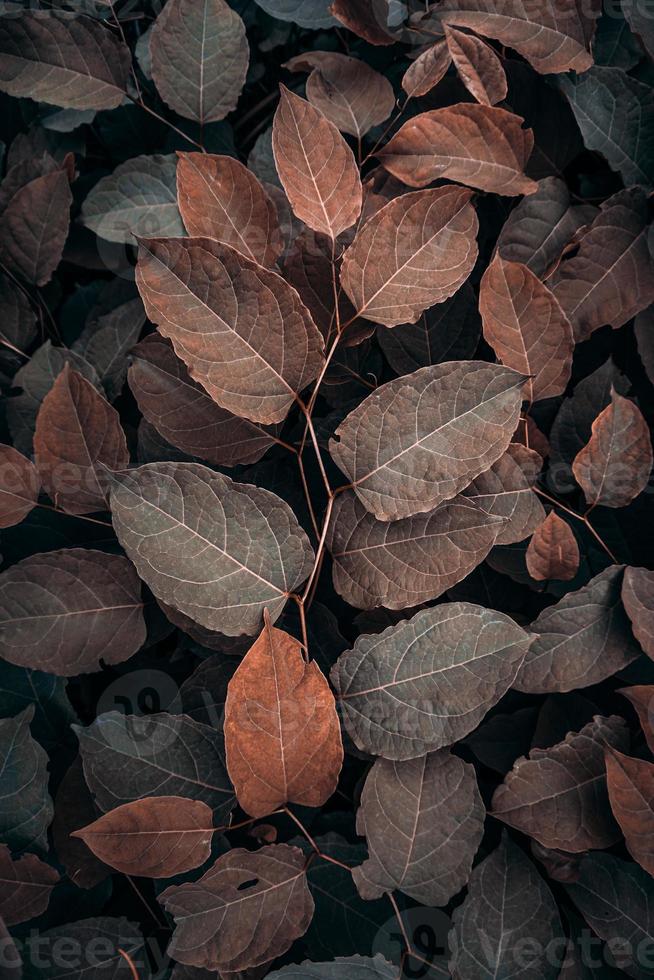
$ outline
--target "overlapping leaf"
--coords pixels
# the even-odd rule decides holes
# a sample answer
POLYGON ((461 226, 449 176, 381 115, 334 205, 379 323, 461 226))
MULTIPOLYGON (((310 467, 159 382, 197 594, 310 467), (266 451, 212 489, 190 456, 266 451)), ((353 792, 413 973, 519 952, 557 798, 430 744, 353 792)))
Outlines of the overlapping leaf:
POLYGON ((29 848, 45 852, 47 848, 47 830, 53 815, 52 802, 48 793, 47 754, 31 735, 30 724, 34 716, 34 707, 30 706, 13 718, 0 720, 0 756, 2 763, 0 770, 0 796, 5 800, 0 817, 0 834, 3 842, 15 853, 29 848))
POLYGON ((14 860, 8 847, 3 844, 0 848, 0 917, 9 926, 35 918, 44 912, 48 905, 52 891, 59 879, 58 872, 31 853, 14 860))
POLYGON ((650 657, 654 656, 654 572, 643 568, 629 567, 625 569, 622 590, 622 602, 631 622, 633 632, 645 653, 650 657))
POLYGON ((10 446, 2 445, 0 449, 0 527, 5 528, 21 522, 31 511, 37 503, 40 487, 40 480, 38 472, 31 461, 10 446))
POLYGON ((574 578, 578 571, 580 560, 579 548, 574 534, 568 522, 552 510, 535 531, 530 541, 526 555, 526 565, 531 577, 538 581, 547 581, 553 579, 567 581, 574 578))
POLYGON ((636 861, 651 875, 654 870, 654 852, 652 848, 654 825, 654 765, 649 762, 628 756, 612 748, 606 752, 607 787, 612 811, 624 835, 627 848, 636 861))
POLYGON ((450 54, 463 83, 477 101, 486 105, 493 105, 504 100, 507 94, 507 81, 501 62, 490 46, 476 36, 445 25, 445 34, 450 54))

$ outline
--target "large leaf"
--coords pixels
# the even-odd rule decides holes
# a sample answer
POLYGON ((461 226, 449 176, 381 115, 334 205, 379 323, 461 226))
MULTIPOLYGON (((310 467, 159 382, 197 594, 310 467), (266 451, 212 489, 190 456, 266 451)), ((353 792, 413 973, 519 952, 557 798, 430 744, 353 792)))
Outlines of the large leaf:
POLYGON ((370 900, 396 888, 425 905, 443 906, 467 882, 474 857, 482 837, 485 812, 476 781, 474 768, 444 749, 417 759, 401 762, 378 759, 368 774, 361 797, 361 806, 357 814, 357 831, 367 839, 370 858, 352 872, 362 898, 370 900))
POLYGON ((529 377, 525 390, 525 397, 531 402, 561 394, 565 391, 571 372, 574 343, 572 329, 556 298, 528 267, 520 263, 507 261, 497 254, 484 273, 480 287, 480 311, 482 316, 484 336, 502 363, 529 377))
POLYGON ((397 178, 413 187, 423 187, 437 179, 445 178, 487 191, 506 195, 529 194, 537 190, 537 184, 524 174, 524 169, 533 148, 534 140, 532 130, 522 128, 523 118, 503 109, 472 103, 459 103, 452 106, 423 113, 406 122, 377 155, 385 168, 397 178))
POLYGON ((38 472, 31 461, 9 445, 0 445, 0 528, 7 528, 19 523, 28 515, 37 504, 41 481, 38 472))
POLYGON ((300 965, 290 965, 268 974, 269 980, 395 980, 397 973, 397 968, 385 960, 381 954, 377 954, 374 958, 355 956, 345 958, 337 957, 333 962, 317 963, 306 961, 300 965))
POLYGON ((599 3, 584 4, 578 0, 536 0, 532 3, 525 0, 445 0, 435 11, 442 24, 451 24, 470 29, 481 35, 495 39, 523 55, 537 71, 542 73, 563 72, 573 69, 577 72, 585 72, 593 63, 590 47, 595 28, 595 20, 599 14, 599 3))
POLYGON ((434 599, 460 581, 483 561, 503 529, 504 522, 461 497, 442 505, 429 513, 387 523, 378 521, 350 491, 337 497, 327 541, 333 560, 333 580, 336 591, 352 605, 362 609, 372 609, 381 606, 391 609, 401 609, 434 599))
POLYGON ((624 835, 627 848, 636 861, 652 876, 654 872, 654 764, 643 760, 632 758, 614 749, 606 752, 607 787, 612 811, 624 835))
POLYGON ((604 718, 598 716, 578 733, 571 732, 558 744, 546 749, 533 748, 527 758, 519 758, 493 795, 491 807, 492 815, 533 838, 546 847, 575 852, 612 846, 619 838, 619 830, 611 813, 608 799, 604 752, 607 745, 624 749, 628 743, 628 732, 622 719, 615 716, 604 718))
POLYGON ((330 444, 331 455, 351 481, 356 494, 368 510, 381 520, 391 520, 429 511, 455 495, 500 458, 507 448, 519 418, 524 377, 509 368, 477 361, 455 361, 421 369, 409 375, 383 385, 361 403, 338 428, 330 444))
POLYGON ((612 167, 620 173, 626 185, 639 184, 651 188, 654 183, 654 96, 650 86, 638 81, 618 68, 595 65, 582 76, 564 76, 558 81, 570 103, 583 136, 586 147, 603 155, 612 167))
POLYGON ((135 157, 122 163, 109 175, 100 179, 84 200, 82 207, 82 222, 102 238, 110 242, 134 244, 137 236, 164 237, 183 235, 184 231, 176 199, 176 175, 177 159, 173 154, 163 155, 154 154, 135 157))
POLYGON ((451 952, 450 965, 453 980, 495 980, 499 977, 513 975, 518 961, 522 960, 520 968, 520 980, 557 980, 559 967, 547 954, 563 934, 557 906, 548 887, 524 853, 505 833, 499 846, 473 870, 464 903, 455 910, 449 944, 451 952), (529 944, 535 955, 523 959, 519 953, 524 944, 529 944))
POLYGON ((299 392, 315 378, 323 364, 323 339, 297 294, 277 273, 266 270, 226 244, 207 239, 154 239, 141 241, 136 280, 150 319, 157 323, 160 332, 171 339, 176 352, 188 366, 190 373, 222 408, 256 422, 271 423, 283 420, 299 392))
POLYGON ((625 569, 622 590, 622 599, 624 607, 630 619, 634 635, 645 652, 650 658, 654 657, 654 572, 645 568, 629 567, 625 569))
POLYGON ((569 592, 555 604, 544 609, 531 625, 532 630, 538 636, 530 648, 515 683, 516 689, 536 693, 567 691, 597 683, 623 668, 638 656, 639 649, 632 637, 628 620, 622 607, 620 596, 623 572, 622 566, 614 565, 606 569, 577 591, 569 592))
MULTIPOLYGON (((49 282, 61 259, 69 228, 69 213, 72 200, 68 173, 62 168, 37 177, 19 188, 4 208, 0 230, 0 261, 13 273, 35 285, 42 286, 49 282)), ((0 18, 0 31, 2 22, 4 18, 0 18)))
POLYGON ((237 847, 221 857, 198 881, 167 888, 160 897, 160 901, 177 922, 168 953, 181 962, 223 972, 233 972, 266 963, 285 952, 296 938, 304 934, 310 922, 314 909, 305 874, 305 856, 300 849, 286 845, 268 845, 253 853, 237 847))
POLYGON ((615 508, 625 507, 644 490, 648 483, 653 463, 652 445, 648 426, 638 407, 631 401, 612 390, 610 403, 593 422, 590 440, 579 452, 573 462, 573 474, 583 490, 587 503, 593 507, 597 505, 615 508))
POLYGON ((274 442, 274 431, 234 415, 219 406, 210 398, 205 389, 191 378, 184 364, 175 354, 171 343, 156 333, 150 335, 133 349, 131 364, 128 373, 129 386, 143 415, 167 441, 189 455, 201 458, 218 465, 231 466, 257 462, 274 442))
POLYGON ((291 802, 306 806, 321 806, 335 791, 343 760, 340 728, 333 695, 325 678, 315 661, 307 663, 303 656, 301 644, 286 632, 273 628, 265 612, 263 630, 242 661, 229 683, 225 709, 224 725, 227 765, 240 807, 253 817, 262 817, 291 802))
POLYGON ((654 301, 654 264, 647 244, 648 218, 647 202, 643 189, 636 187, 618 193, 604 202, 598 215, 581 239, 578 251, 560 265, 550 282, 553 292, 571 323, 577 341, 586 340, 597 327, 608 324, 617 329, 654 301))
POLYGON ((130 52, 117 36, 98 21, 77 12, 21 10, 20 16, 10 13, 0 19, 0 90, 17 97, 24 97, 72 109, 110 109, 119 105, 125 96, 130 67, 130 52))
POLYGON ((125 874, 155 878, 169 878, 200 866, 209 858, 213 833, 212 824, 213 816, 210 807, 201 801, 174 796, 158 796, 136 800, 111 810, 90 824, 73 832, 72 836, 81 839, 100 860, 125 874))
POLYGON ((182 715, 173 715, 163 712, 142 717, 112 711, 101 715, 87 728, 76 727, 87 784, 103 812, 148 797, 173 796, 187 798, 205 803, 214 810, 217 820, 225 820, 236 802, 226 771, 222 733, 182 715))
POLYGON ((353 225, 360 214, 362 201, 362 190, 359 172, 352 152, 334 124, 310 103, 281 86, 281 99, 274 118, 272 141, 275 162, 279 176, 295 214, 311 228, 334 239, 343 231, 353 225))
POLYGON ((35 741, 30 732, 30 724, 34 716, 34 707, 30 706, 13 718, 0 720, 0 796, 4 801, 0 817, 0 838, 15 853, 31 847, 43 851, 47 850, 47 829, 52 819, 53 811, 52 802, 48 793, 48 756, 42 747, 35 741))
POLYGON ((477 726, 487 712, 509 690, 532 638, 507 616, 474 604, 454 602, 425 610, 377 635, 360 636, 353 649, 341 655, 330 675, 339 697, 339 705, 346 728, 358 748, 373 755, 395 760, 412 759, 460 740, 477 726))
POLYGON ((131 564, 122 556, 82 548, 54 551, 30 556, 0 574, 0 655, 12 663, 64 676, 72 676, 99 670, 101 662, 112 665, 126 660, 140 648, 146 637, 140 582, 131 564))
POLYGON ((341 276, 342 285, 359 315, 387 326, 415 322, 426 308, 450 298, 467 279, 476 261, 478 221, 472 204, 470 191, 452 186, 401 195, 379 210, 365 223, 344 255, 341 276))
POLYGON ((27 921, 40 915, 47 909, 52 890, 59 880, 59 876, 56 870, 43 862, 35 854, 26 854, 13 861, 9 848, 3 843, 0 847, 0 915, 5 924, 12 925, 27 921))
POLYGON ((290 593, 309 575, 313 561, 312 547, 289 506, 273 493, 250 485, 239 484, 196 463, 151 463, 114 477, 111 495, 112 518, 118 539, 155 595, 205 627, 232 636, 259 631, 266 606, 273 622, 280 614, 290 593))
POLYGON ((188 0, 169 0, 155 21, 150 40, 152 78, 162 99, 177 113, 202 125, 222 119, 235 108, 245 81, 249 60, 249 49, 243 21, 225 0, 208 0, 201 4, 188 0))
POLYGON ((525 557, 527 569, 532 578, 538 581, 547 581, 553 579, 568 581, 574 578, 579 570, 580 556, 578 544, 569 523, 552 510, 534 533, 529 544, 525 557))

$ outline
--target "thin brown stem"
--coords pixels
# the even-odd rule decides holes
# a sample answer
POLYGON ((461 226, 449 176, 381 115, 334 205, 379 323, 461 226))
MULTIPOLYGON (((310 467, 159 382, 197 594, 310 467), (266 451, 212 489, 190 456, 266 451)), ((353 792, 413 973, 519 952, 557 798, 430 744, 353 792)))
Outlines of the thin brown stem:
POLYGON ((302 596, 302 603, 305 603, 310 592, 314 581, 319 571, 320 564, 320 560, 324 550, 326 538, 328 532, 334 501, 334 495, 330 494, 324 516, 321 536, 319 541, 313 568, 311 573, 307 581, 304 592, 302 596))
POLYGON ((428 960, 416 952, 410 940, 405 927, 400 910, 394 897, 391 892, 386 892, 387 896, 393 908, 405 946, 405 949, 402 956, 400 971, 400 980, 402 978, 405 964, 407 959, 413 959, 424 965, 435 972, 449 977, 449 972, 438 965, 428 960))
POLYGON ((127 963, 132 974, 133 980, 140 980, 138 972, 135 965, 132 960, 130 956, 126 951, 121 948, 118 948, 118 952, 124 959, 127 963))
POLYGON ((112 523, 80 514, 75 514, 67 512, 51 505, 40 503, 36 503, 35 506, 49 511, 69 517, 84 520, 91 523, 113 529, 112 523))
POLYGON ((306 661, 308 662, 309 658, 309 650, 308 637, 304 601, 303 597, 295 593, 291 593, 290 597, 296 602, 298 609, 302 638, 303 653, 306 661))
POLYGON ((306 839, 316 854, 316 855, 320 855, 320 850, 316 842, 302 823, 288 807, 284 807, 282 811, 292 820, 306 839))
MULTIPOLYGON (((242 828, 250 825, 258 820, 258 817, 252 817, 235 824, 225 825, 211 829, 215 833, 224 833, 242 828)), ((284 812, 284 809, 278 809, 271 812, 270 816, 284 812)))
POLYGON ((125 877, 141 902, 146 909, 158 928, 163 928, 168 929, 168 923, 164 920, 160 920, 155 912, 143 895, 131 876, 126 874, 125 877))
POLYGON ((143 100, 126 93, 128 99, 133 103, 138 106, 178 134, 180 136, 202 152, 206 152, 202 144, 191 137, 162 116, 146 104, 143 100))
POLYGON ((409 95, 398 109, 389 122, 375 143, 372 148, 360 162, 361 167, 373 156, 374 156, 382 142, 393 127, 401 117, 412 96, 409 95))
POLYGON ((590 522, 588 516, 592 509, 592 507, 584 514, 580 514, 565 505, 538 487, 533 487, 534 491, 541 497, 573 518, 581 522, 602 548, 614 564, 618 564, 618 560, 614 554, 590 522))
POLYGON ((316 539, 320 539, 320 531, 315 514, 313 504, 308 486, 302 455, 294 449, 297 459, 304 493, 309 513, 316 539))

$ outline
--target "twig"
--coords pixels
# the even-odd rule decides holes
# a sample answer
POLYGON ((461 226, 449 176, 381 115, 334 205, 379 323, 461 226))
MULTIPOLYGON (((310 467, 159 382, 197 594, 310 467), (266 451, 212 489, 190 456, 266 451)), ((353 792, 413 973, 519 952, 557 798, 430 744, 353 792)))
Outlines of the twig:
POLYGON ((113 529, 112 523, 80 514, 73 514, 53 506, 41 503, 36 503, 35 506, 49 511, 55 513, 68 517, 80 519, 92 523, 113 529))
POLYGON ((121 948, 118 948, 118 953, 124 958, 128 965, 132 974, 133 980, 140 980, 138 972, 135 965, 127 952, 121 948))
POLYGON ((588 516, 593 509, 592 505, 585 514, 580 514, 565 505, 538 487, 534 486, 533 489, 538 495, 553 505, 559 508, 573 518, 581 522, 588 530, 605 552, 614 564, 618 564, 618 560, 611 550, 591 524, 588 516))
POLYGON ((164 124, 202 152, 207 152, 201 142, 195 140, 162 116, 146 104, 143 100, 126 93, 127 98, 134 104, 141 107, 145 111, 164 124))

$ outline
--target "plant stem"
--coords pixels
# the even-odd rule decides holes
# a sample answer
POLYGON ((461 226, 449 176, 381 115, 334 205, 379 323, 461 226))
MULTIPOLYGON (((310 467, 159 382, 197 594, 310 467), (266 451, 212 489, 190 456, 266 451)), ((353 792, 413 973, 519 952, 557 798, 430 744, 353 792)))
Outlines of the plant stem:
POLYGON ((88 522, 113 529, 112 523, 80 514, 72 514, 53 506, 41 503, 36 503, 35 506, 49 511, 69 517, 88 521, 88 522))
POLYGON ((138 106, 168 127, 203 153, 206 152, 202 144, 189 136, 146 104, 142 98, 138 98, 126 93, 127 98, 133 103, 138 106))
POLYGON ((618 560, 611 550, 591 524, 588 516, 592 509, 592 507, 584 514, 580 514, 565 505, 538 487, 533 487, 534 491, 541 497, 553 505, 559 508, 573 518, 581 522, 602 548, 614 564, 619 564, 618 560))
POLYGON ((128 965, 132 974, 133 980, 140 980, 138 972, 134 963, 129 955, 126 951, 119 947, 117 952, 124 958, 128 965))

